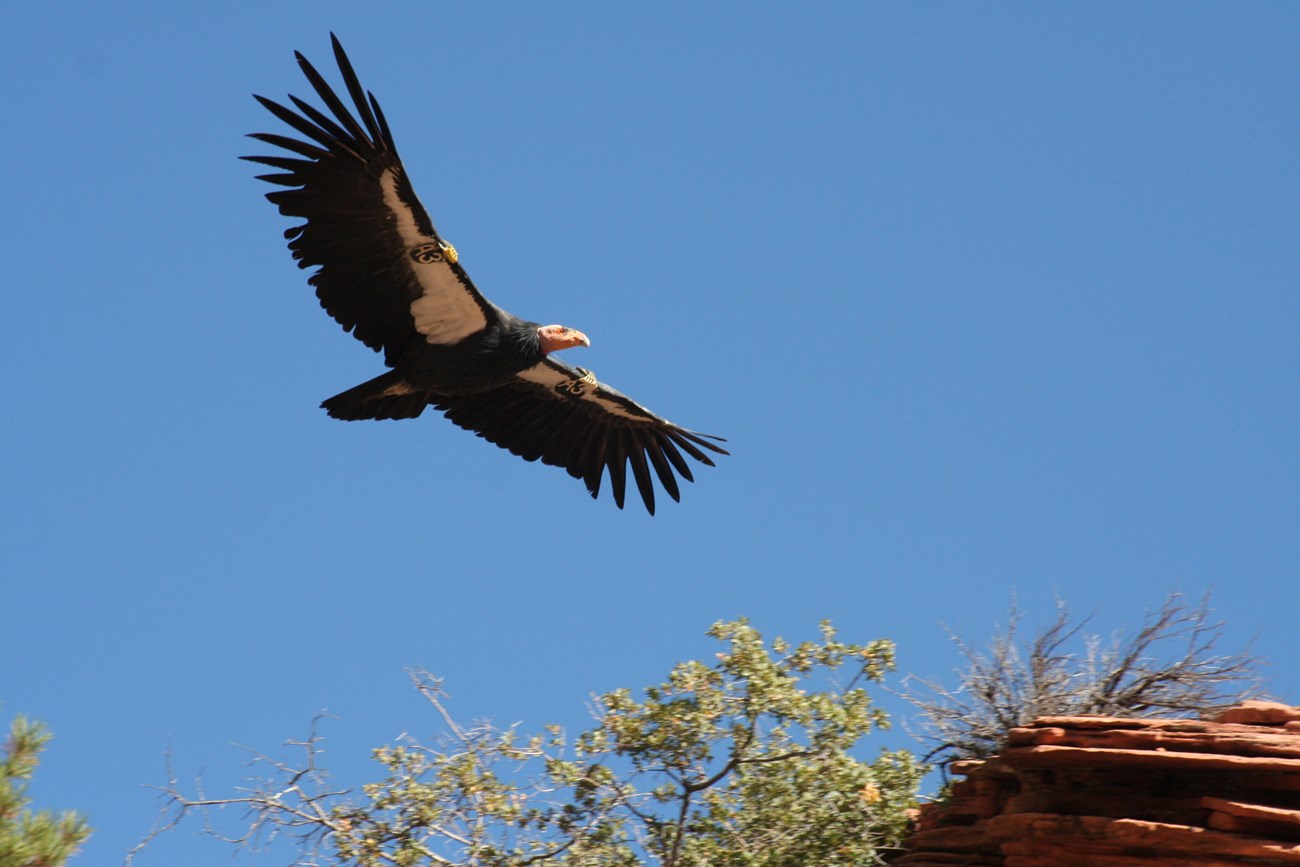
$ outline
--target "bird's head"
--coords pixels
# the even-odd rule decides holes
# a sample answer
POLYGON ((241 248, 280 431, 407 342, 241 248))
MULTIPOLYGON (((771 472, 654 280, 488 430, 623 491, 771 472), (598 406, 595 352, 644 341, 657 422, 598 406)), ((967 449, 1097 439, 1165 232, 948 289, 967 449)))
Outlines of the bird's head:
POLYGON ((586 335, 579 331, 556 324, 539 327, 537 331, 542 352, 548 353, 568 348, 577 345, 590 346, 590 341, 586 335))

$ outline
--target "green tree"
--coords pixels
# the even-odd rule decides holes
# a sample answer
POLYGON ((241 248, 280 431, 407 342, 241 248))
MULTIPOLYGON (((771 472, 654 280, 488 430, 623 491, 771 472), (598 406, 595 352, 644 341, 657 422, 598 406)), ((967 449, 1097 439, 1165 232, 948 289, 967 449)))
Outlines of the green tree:
POLYGON ((83 818, 73 812, 65 812, 57 816, 47 811, 31 812, 27 786, 39 762, 39 758, 52 736, 43 725, 18 716, 11 725, 4 756, 0 764, 0 867, 58 867, 66 862, 89 837, 91 830, 83 818))
POLYGON ((715 624, 708 634, 728 645, 712 662, 686 661, 638 698, 624 688, 593 698, 594 727, 571 738, 558 726, 530 736, 484 723, 463 727, 449 714, 438 679, 416 672, 415 685, 439 714, 443 734, 434 744, 412 740, 375 751, 386 776, 362 789, 364 801, 337 792, 317 765, 318 735, 297 744, 304 756, 292 763, 270 761, 271 773, 246 795, 224 799, 185 797, 173 778, 168 788, 172 811, 155 834, 179 823, 189 811, 239 804, 253 819, 222 838, 247 845, 282 834, 297 835, 299 864, 404 865, 478 865, 496 867, 548 864, 587 867, 650 864, 678 867, 786 867, 872 864, 902 839, 922 770, 907 752, 884 752, 869 763, 851 753, 861 736, 888 723, 863 688, 894 667, 893 645, 885 640, 862 645, 841 643, 829 623, 822 624, 821 640, 792 645, 778 638, 769 645, 745 620, 715 624))

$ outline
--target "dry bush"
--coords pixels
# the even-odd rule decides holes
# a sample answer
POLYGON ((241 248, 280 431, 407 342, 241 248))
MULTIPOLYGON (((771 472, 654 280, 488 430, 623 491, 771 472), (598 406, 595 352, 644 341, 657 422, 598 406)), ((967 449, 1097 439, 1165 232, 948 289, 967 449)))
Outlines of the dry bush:
POLYGON ((965 661, 954 688, 937 681, 909 677, 903 696, 919 709, 925 736, 938 744, 924 759, 956 760, 988 757, 1002 750, 1009 731, 1040 716, 1093 715, 1124 717, 1203 717, 1262 693, 1261 659, 1250 651, 1220 652, 1224 623, 1212 619, 1208 593, 1197 604, 1174 592, 1154 611, 1147 611, 1137 632, 1106 637, 1085 631, 1093 616, 1075 618, 1066 603, 1058 601, 1053 622, 1029 638, 1021 638, 1022 611, 1013 604, 1006 628, 998 630, 982 650, 949 631, 965 661))

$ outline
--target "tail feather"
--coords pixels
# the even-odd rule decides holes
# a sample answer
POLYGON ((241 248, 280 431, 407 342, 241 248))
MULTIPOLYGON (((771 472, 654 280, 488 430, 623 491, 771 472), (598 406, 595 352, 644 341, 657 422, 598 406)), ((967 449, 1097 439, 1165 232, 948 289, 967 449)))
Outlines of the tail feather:
POLYGON ((406 383, 398 372, 391 371, 325 400, 321 405, 331 417, 347 421, 369 419, 381 420, 413 418, 419 416, 428 404, 430 393, 415 388, 406 383))

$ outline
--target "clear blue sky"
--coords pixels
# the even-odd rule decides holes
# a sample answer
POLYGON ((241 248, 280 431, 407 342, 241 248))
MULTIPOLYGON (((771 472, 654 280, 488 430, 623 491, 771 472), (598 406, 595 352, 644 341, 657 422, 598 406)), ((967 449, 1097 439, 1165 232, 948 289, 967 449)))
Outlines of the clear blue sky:
MULTIPOLYGON (((675 660, 712 653, 705 627, 744 614, 766 632, 804 639, 829 617, 849 640, 896 639, 903 671, 942 676, 958 662, 941 624, 982 641, 1016 596, 1038 623, 1059 594, 1107 630, 1134 623, 1170 590, 1213 591, 1230 637, 1278 661, 1274 690, 1300 701, 1300 466, 1299 5, 1278 3, 818 4, 163 4, 15 5, 0 31, 0 69, 6 82, 0 280, 7 303, 0 450, 0 716, 22 712, 49 722, 57 736, 34 791, 43 806, 83 809, 99 831, 77 864, 113 864, 151 826, 168 746, 183 777, 204 772, 217 793, 243 774, 236 742, 271 751, 328 707, 329 764, 353 784, 374 773, 367 749, 435 724, 404 679, 410 665, 443 674, 461 716, 582 725, 588 692, 655 682, 675 660), (282 244, 286 226, 239 155, 264 150, 243 133, 282 130, 249 96, 307 92, 293 49, 329 68, 328 31, 336 30, 386 111, 418 193, 484 292, 514 314, 580 327, 594 343, 568 357, 676 422, 729 438, 733 453, 652 518, 589 496, 560 470, 524 463, 439 419, 347 424, 327 419, 318 401, 380 372, 381 360, 327 319, 282 244)), ((142 856, 141 865, 220 863, 228 854, 189 828, 142 856)))

